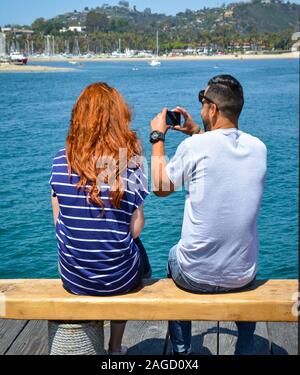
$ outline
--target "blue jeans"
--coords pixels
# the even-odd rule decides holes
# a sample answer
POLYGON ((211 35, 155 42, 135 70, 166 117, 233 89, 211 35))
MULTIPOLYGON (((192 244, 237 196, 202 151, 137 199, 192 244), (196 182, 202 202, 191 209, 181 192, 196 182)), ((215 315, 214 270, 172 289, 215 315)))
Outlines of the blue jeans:
MULTIPOLYGON (((188 291, 199 293, 207 293, 211 294, 218 293, 223 293, 241 290, 249 286, 254 280, 242 288, 236 289, 231 289, 218 286, 214 286, 206 284, 198 284, 188 279, 180 270, 176 257, 175 246, 170 250, 168 265, 168 277, 173 279, 173 280, 178 287, 188 291)), ((191 330, 192 326, 191 321, 169 321, 169 332, 174 354, 180 353, 185 354, 191 354, 191 330)), ((256 326, 256 322, 236 322, 238 333, 238 337, 235 350, 235 355, 248 354, 255 354, 254 347, 254 333, 256 326)))

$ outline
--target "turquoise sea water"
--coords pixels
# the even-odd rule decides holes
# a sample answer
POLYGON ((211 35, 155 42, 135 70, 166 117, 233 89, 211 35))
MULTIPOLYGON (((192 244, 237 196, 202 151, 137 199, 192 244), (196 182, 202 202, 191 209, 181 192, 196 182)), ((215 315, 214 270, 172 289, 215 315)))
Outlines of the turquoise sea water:
MULTIPOLYGON (((260 239, 259 278, 297 278, 298 240, 298 112, 299 63, 296 59, 286 60, 254 61, 218 61, 219 68, 215 68, 215 62, 164 62, 160 68, 150 68, 146 62, 94 62, 84 63, 84 67, 73 72, 37 73, 18 73, 0 74, 0 135, 0 167, 2 182, 0 186, 0 211, 1 215, 0 234, 1 251, 0 278, 50 278, 58 276, 57 267, 56 242, 50 200, 49 179, 52 159, 58 149, 63 148, 68 127, 71 109, 77 97, 85 86, 95 81, 106 81, 120 90, 134 111, 133 127, 142 139, 146 156, 150 161, 151 148, 148 141, 149 120, 165 106, 171 108, 177 105, 185 106, 199 123, 200 108, 197 98, 198 91, 206 86, 207 81, 214 75, 228 73, 239 79, 244 87, 246 103, 240 120, 240 129, 259 137, 268 147, 268 175, 258 225, 260 239)), ((149 255, 155 277, 164 277, 168 251, 180 238, 184 201, 184 192, 178 192, 167 198, 158 198, 151 193, 145 204, 146 225, 142 238, 149 255)), ((184 136, 174 132, 168 132, 166 146, 168 156, 172 156, 184 136)), ((71 67, 68 63, 46 63, 54 66, 71 67)))

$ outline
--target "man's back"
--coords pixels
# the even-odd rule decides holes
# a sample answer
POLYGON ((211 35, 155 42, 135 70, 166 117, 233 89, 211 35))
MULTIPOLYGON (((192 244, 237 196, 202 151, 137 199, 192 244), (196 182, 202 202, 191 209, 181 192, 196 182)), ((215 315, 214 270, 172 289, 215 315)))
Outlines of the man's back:
POLYGON ((196 135, 185 140, 179 147, 176 154, 167 167, 167 173, 174 184, 179 186, 184 173, 187 193, 181 239, 178 244, 177 251, 178 263, 183 273, 190 279, 196 282, 233 288, 245 285, 253 279, 257 270, 258 241, 256 227, 256 220, 258 215, 266 170, 266 147, 260 140, 235 128, 213 130, 201 135, 196 135))

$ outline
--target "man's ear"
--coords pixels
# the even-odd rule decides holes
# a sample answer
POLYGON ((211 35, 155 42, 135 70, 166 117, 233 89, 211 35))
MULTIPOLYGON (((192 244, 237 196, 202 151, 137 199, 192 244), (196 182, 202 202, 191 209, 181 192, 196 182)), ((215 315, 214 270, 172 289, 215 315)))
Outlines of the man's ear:
POLYGON ((216 104, 212 103, 210 107, 210 109, 212 116, 215 116, 217 114, 218 110, 216 104))

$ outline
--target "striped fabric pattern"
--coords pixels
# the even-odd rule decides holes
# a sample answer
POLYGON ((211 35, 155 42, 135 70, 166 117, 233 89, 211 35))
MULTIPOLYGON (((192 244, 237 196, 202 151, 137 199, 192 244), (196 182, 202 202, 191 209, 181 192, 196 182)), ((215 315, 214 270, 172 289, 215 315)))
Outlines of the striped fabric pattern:
POLYGON ((50 184, 58 199, 60 210, 56 226, 56 234, 58 250, 60 274, 64 287, 72 293, 82 295, 110 295, 126 293, 136 285, 140 260, 139 250, 130 233, 130 223, 132 214, 144 201, 148 194, 148 180, 141 167, 128 168, 124 176, 125 193, 122 200, 120 209, 113 208, 109 198, 110 187, 104 184, 101 188, 101 198, 105 204, 104 213, 100 207, 93 203, 88 204, 86 198, 87 194, 80 189, 75 188, 81 177, 72 172, 70 179, 68 175, 68 167, 65 149, 61 149, 56 155, 53 161, 50 180, 50 184))

